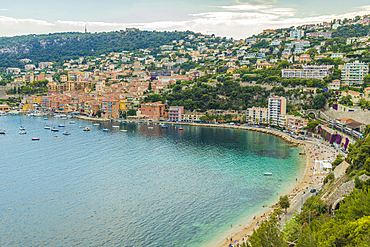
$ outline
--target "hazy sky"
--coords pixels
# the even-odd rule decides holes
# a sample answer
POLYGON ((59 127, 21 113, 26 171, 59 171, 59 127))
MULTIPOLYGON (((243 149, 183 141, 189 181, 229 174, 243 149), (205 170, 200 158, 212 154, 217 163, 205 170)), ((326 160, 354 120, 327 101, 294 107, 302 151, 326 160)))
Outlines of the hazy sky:
POLYGON ((160 31, 167 30, 188 30, 237 38, 244 38, 260 32, 264 29, 269 28, 287 27, 332 20, 336 18, 353 17, 357 15, 370 14, 370 0, 354 0, 350 1, 324 0, 219 0, 101 0, 22 0, 2 1, 0 3, 0 36, 10 36, 37 33, 46 33, 72 31, 84 31, 85 24, 89 32, 96 32, 118 30, 122 30, 128 27, 136 27, 144 30, 156 30, 160 31))

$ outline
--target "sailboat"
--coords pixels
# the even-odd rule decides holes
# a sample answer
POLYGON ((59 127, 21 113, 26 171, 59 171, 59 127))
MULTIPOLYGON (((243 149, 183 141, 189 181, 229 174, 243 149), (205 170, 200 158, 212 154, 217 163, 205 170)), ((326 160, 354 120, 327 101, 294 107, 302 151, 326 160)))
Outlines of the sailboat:
POLYGON ((20 115, 20 125, 19 130, 24 131, 25 129, 22 125, 22 118, 20 115))

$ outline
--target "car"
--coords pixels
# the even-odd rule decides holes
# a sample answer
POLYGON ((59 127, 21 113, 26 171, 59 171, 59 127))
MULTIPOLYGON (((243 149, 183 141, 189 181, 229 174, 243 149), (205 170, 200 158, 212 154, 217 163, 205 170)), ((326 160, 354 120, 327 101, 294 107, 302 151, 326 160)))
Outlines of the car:
POLYGON ((311 193, 315 193, 316 191, 316 189, 311 189, 310 191, 311 193))

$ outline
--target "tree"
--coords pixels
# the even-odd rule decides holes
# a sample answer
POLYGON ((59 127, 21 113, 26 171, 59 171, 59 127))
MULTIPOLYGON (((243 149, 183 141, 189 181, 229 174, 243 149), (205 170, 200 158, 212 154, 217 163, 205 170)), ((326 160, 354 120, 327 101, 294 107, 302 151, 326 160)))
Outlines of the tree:
POLYGON ((150 81, 149 83, 148 90, 151 91, 152 89, 152 85, 150 81))
POLYGON ((320 124, 318 121, 315 120, 313 121, 308 122, 306 127, 303 128, 309 130, 312 132, 314 131, 316 127, 320 124))
POLYGON ((128 116, 136 116, 136 110, 134 109, 130 109, 127 113, 128 116))
POLYGON ((279 203, 280 207, 286 210, 285 211, 285 212, 288 210, 286 209, 290 207, 290 202, 288 196, 289 195, 284 195, 286 196, 280 196, 279 203))
POLYGON ((275 215, 272 215, 270 220, 263 222, 258 229, 254 231, 252 235, 248 238, 249 245, 252 247, 271 247, 275 246, 278 247, 282 247, 287 246, 287 245, 283 238, 283 234, 280 229, 280 224, 275 215))
POLYGON ((96 114, 100 119, 102 112, 101 110, 98 110, 96 114))

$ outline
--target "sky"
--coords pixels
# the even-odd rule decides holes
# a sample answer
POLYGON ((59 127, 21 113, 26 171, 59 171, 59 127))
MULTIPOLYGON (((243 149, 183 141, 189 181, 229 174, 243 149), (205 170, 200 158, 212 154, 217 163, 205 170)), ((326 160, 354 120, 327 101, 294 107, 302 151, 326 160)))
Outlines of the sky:
POLYGON ((264 29, 272 29, 318 23, 335 19, 351 18, 360 15, 370 14, 370 0, 312 0, 308 1, 296 0, 181 0, 79 0, 14 0, 10 1, 0 0, 0 36, 9 36, 74 31, 83 32, 86 25, 88 32, 97 32, 123 30, 128 27, 135 27, 143 30, 172 31, 176 30, 183 31, 187 30, 220 36, 232 37, 236 40, 260 33, 264 29))

